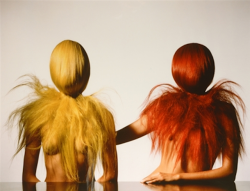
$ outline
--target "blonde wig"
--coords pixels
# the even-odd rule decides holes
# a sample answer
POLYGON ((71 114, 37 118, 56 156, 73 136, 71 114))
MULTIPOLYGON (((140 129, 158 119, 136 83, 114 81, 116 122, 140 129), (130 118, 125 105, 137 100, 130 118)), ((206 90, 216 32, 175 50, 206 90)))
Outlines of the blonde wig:
MULTIPOLYGON (((115 137, 115 128, 113 116, 109 110, 94 95, 84 96, 81 94, 88 82, 90 71, 89 63, 86 52, 77 42, 67 40, 58 44, 52 53, 50 67, 52 80, 60 91, 60 93, 54 88, 41 84, 37 77, 28 74, 29 80, 15 87, 26 86, 30 87, 33 91, 29 98, 28 103, 12 112, 9 118, 10 125, 17 117, 19 130, 18 145, 16 154, 23 148, 35 140, 41 140, 41 145, 45 154, 51 155, 61 153, 61 159, 66 175, 71 180, 79 182, 76 157, 78 153, 83 153, 87 158, 87 163, 89 167, 88 173, 88 177, 93 179, 93 174, 98 158, 102 161, 104 171, 109 168, 110 163, 104 158, 104 154, 107 149, 116 156, 115 137)), ((113 161, 118 160, 114 157, 113 161)), ((34 150, 39 148, 30 148, 34 150)))
POLYGON ((70 40, 65 40, 58 44, 53 51, 51 55, 50 62, 50 71, 51 77, 54 83, 59 90, 65 94, 70 96, 75 97, 83 92, 87 85, 89 79, 90 73, 90 66, 88 57, 86 52, 82 46, 78 43, 70 40))

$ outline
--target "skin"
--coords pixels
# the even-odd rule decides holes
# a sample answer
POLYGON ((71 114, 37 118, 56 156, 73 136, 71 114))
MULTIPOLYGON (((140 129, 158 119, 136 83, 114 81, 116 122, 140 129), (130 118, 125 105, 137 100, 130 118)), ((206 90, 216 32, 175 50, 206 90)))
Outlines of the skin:
MULTIPOLYGON (((23 177, 22 175, 23 182, 40 182, 40 181, 36 176, 36 172, 38 161, 40 150, 41 149, 29 149, 32 148, 40 147, 41 143, 40 141, 34 141, 30 143, 30 144, 26 146, 25 151, 23 169, 23 177)), ((59 153, 52 155, 47 155, 45 152, 45 163, 47 175, 46 176, 45 182, 72 182, 72 180, 68 179, 65 173, 62 165, 60 153, 59 153)), ((112 180, 116 181, 118 172, 117 173, 117 169, 118 168, 114 168, 115 165, 117 167, 117 165, 114 160, 108 160, 108 166, 105 170, 104 168, 104 173, 102 177, 101 177, 96 181, 101 182, 112 181, 112 180)), ((85 160, 85 156, 83 154, 79 153, 77 157, 78 175, 81 182, 85 182, 88 169, 88 165, 85 160)), ((106 159, 110 158, 113 159, 116 157, 111 155, 111 153, 107 148, 107 152, 104 153, 104 158, 106 159)))
MULTIPOLYGON (((176 154, 174 149, 174 145, 173 141, 168 141, 165 151, 162 152, 161 160, 160 164, 151 174, 144 178, 141 182, 149 184, 153 183, 168 182, 172 182, 184 180, 190 181, 205 180, 219 180, 234 181, 236 176, 238 159, 238 152, 234 151, 232 145, 234 144, 229 140, 227 140, 226 148, 230 147, 233 152, 233 157, 229 157, 226 153, 222 151, 222 165, 220 168, 207 170, 208 171, 200 171, 199 173, 194 164, 190 160, 188 163, 188 167, 187 172, 184 172, 181 167, 181 163, 179 162, 175 165, 176 154)), ((147 127, 146 116, 143 116, 133 123, 125 127, 117 132, 117 145, 130 141, 134 140, 143 136, 150 133, 147 127)), ((232 125, 235 123, 227 123, 227 125, 232 125)))
POLYGON ((26 146, 25 151, 24 157, 23 172, 22 178, 23 182, 40 182, 40 181, 36 176, 36 172, 38 161, 40 150, 41 149, 29 149, 29 147, 39 147, 41 143, 39 142, 41 141, 34 141, 32 142, 26 146))

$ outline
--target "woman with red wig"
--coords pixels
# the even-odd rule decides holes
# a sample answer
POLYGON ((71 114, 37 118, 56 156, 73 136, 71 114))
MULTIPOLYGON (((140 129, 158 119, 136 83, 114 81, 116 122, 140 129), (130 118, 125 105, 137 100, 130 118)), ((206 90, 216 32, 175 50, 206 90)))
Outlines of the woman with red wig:
POLYGON ((211 89, 207 90, 213 79, 215 68, 213 56, 206 46, 196 43, 190 43, 181 47, 175 52, 172 62, 172 74, 174 79, 178 86, 175 87, 169 84, 162 84, 153 88, 148 96, 147 103, 138 120, 117 132, 116 144, 121 144, 138 138, 150 133, 152 141, 152 150, 161 152, 161 161, 159 166, 148 176, 141 181, 145 183, 168 182, 183 180, 229 180, 234 181, 236 177, 238 158, 244 150, 241 130, 242 124, 239 114, 238 109, 242 109, 244 114, 245 108, 243 101, 239 96, 232 88, 238 85, 234 82, 230 81, 218 81, 211 89), (222 167, 213 170, 214 162, 218 156, 222 156, 222 167), (151 95, 156 88, 162 88, 162 94, 154 99, 150 99, 151 95))

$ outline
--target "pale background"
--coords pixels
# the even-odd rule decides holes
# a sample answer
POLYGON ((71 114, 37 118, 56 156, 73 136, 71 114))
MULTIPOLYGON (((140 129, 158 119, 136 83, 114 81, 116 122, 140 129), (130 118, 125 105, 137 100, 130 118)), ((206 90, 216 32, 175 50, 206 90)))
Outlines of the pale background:
MULTIPOLYGON (((249 81, 250 59, 250 2, 243 1, 125 1, 13 1, 1 1, 1 103, 0 182, 7 182, 21 181, 23 157, 23 152, 19 153, 12 161, 11 158, 14 154, 17 140, 17 128, 7 132, 5 125, 8 116, 13 109, 22 104, 21 100, 29 91, 21 89, 6 95, 10 89, 18 83, 17 78, 22 75, 29 73, 35 74, 45 83, 52 85, 49 72, 49 59, 54 46, 66 38, 77 41, 83 45, 89 56, 91 64, 91 76, 85 95, 93 93, 104 87, 108 89, 106 93, 110 99, 109 104, 113 108, 117 130, 136 120, 141 110, 141 105, 152 87, 160 83, 168 83, 175 84, 171 75, 171 59, 177 48, 187 43, 198 42, 207 46, 213 54, 216 64, 216 71, 213 84, 220 79, 225 78, 235 81, 243 87, 237 90, 246 103, 248 114, 250 105, 250 88, 249 81)), ((150 173, 159 164, 159 155, 150 154, 150 138, 146 136, 135 141, 117 147, 119 159, 119 181, 138 181, 150 173)), ((250 165, 249 161, 250 149, 249 120, 246 116, 244 134, 246 153, 239 162, 236 180, 241 181, 246 180, 250 181, 250 165)), ((44 181, 45 175, 44 159, 41 154, 37 171, 38 178, 44 181)), ((217 161, 216 166, 221 165, 217 161)), ((96 173, 99 176, 101 170, 96 173)))

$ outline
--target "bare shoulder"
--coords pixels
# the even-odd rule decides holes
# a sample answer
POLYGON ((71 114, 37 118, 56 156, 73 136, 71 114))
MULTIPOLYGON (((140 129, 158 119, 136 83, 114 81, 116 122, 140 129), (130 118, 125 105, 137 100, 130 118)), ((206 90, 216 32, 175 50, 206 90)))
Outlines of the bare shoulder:
POLYGON ((238 116, 237 111, 234 105, 230 103, 224 102, 220 102, 220 107, 219 111, 217 111, 218 116, 219 120, 223 123, 231 122, 236 123, 238 123, 237 114, 238 116))

